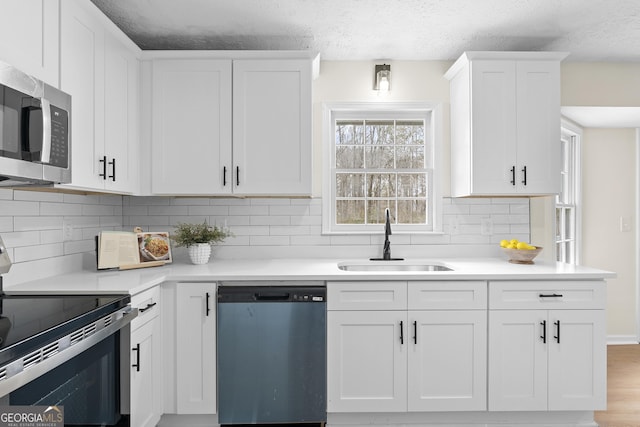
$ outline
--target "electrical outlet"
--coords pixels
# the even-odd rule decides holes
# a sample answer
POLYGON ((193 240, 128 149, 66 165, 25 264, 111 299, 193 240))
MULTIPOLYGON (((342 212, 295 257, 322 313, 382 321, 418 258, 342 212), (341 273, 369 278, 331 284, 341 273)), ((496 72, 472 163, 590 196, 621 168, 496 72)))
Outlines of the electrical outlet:
POLYGON ((481 227, 480 232, 481 230, 481 235, 488 236, 493 235, 493 222, 491 218, 482 218, 481 221, 481 227))
POLYGON ((620 231, 623 232, 629 232, 632 230, 631 219, 632 218, 628 217, 621 216, 620 219, 620 231))
POLYGON ((69 241, 73 239, 73 226, 71 222, 67 221, 63 221, 63 241, 69 241))

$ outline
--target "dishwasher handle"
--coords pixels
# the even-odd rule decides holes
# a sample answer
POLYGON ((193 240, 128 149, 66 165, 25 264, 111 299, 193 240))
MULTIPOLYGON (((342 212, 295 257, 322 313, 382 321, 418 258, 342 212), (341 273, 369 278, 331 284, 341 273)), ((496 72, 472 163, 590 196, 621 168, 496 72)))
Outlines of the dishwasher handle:
POLYGON ((254 295, 255 300, 258 301, 289 301, 290 299, 290 293, 264 293, 256 292, 254 295))

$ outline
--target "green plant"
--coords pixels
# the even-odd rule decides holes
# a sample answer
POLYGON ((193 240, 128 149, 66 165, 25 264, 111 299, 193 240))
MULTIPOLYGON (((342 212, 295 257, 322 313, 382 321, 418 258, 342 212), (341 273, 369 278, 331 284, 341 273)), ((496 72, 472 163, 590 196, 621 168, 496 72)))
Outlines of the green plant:
POLYGON ((222 228, 215 225, 214 226, 208 225, 206 221, 196 224, 190 223, 178 223, 175 229, 175 233, 171 235, 171 239, 175 242, 177 246, 183 246, 188 247, 197 244, 204 243, 215 244, 224 241, 225 238, 233 235, 226 227, 222 228))

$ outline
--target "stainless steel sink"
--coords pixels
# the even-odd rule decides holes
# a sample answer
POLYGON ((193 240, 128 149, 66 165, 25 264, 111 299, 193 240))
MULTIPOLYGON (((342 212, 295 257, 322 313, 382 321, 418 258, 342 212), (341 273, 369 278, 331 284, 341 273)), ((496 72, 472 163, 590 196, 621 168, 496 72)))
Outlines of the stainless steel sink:
POLYGON ((439 264, 404 261, 400 262, 390 261, 367 261, 363 262, 342 262, 338 264, 338 269, 345 271, 405 271, 428 272, 453 271, 452 269, 444 265, 439 264))

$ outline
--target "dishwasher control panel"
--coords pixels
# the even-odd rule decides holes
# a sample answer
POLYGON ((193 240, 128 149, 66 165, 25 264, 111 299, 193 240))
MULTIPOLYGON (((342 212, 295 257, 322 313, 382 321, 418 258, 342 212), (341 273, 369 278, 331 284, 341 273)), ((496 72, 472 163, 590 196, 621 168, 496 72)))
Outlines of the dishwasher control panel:
POLYGON ((255 286, 247 286, 229 285, 229 286, 218 286, 218 303, 249 302, 261 303, 276 302, 303 303, 322 303, 326 302, 326 288, 323 286, 271 286, 267 285, 255 286))

